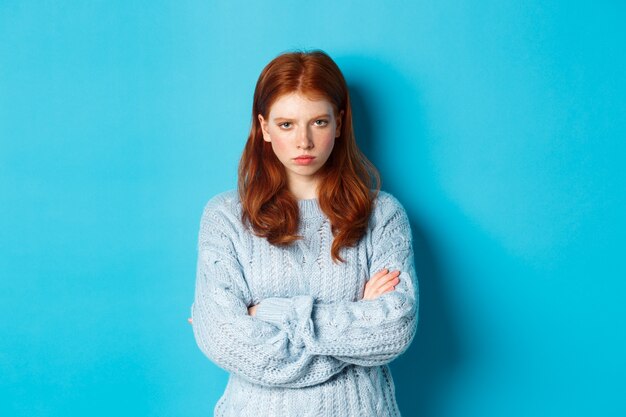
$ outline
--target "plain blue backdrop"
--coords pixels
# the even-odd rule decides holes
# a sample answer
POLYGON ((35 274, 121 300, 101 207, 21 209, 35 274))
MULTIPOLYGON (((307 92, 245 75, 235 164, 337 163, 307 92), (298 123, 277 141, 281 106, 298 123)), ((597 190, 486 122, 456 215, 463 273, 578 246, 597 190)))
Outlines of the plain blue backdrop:
POLYGON ((3 1, 0 11, 0 415, 13 417, 122 416, 210 416, 228 375, 200 353, 187 320, 194 292, 197 232, 203 204, 214 194, 236 186, 236 167, 250 127, 252 94, 259 72, 276 54, 296 48, 322 48, 338 62, 350 85, 359 145, 380 170, 384 188, 402 201, 412 221, 421 294, 420 328, 411 348, 391 365, 403 417, 626 416, 626 249, 626 142, 626 16, 624 2, 532 1, 271 1, 3 1))

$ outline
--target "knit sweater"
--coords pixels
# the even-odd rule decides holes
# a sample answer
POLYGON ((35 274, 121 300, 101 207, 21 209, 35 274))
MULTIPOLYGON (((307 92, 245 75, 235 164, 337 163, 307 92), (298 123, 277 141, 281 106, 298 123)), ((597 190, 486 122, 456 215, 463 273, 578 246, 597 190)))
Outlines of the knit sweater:
POLYGON ((299 234, 305 237, 286 247, 278 247, 255 235, 241 223, 241 203, 236 190, 229 190, 216 195, 205 204, 200 223, 195 294, 191 309, 193 332, 200 350, 216 365, 229 372, 228 384, 213 410, 215 417, 399 417, 394 384, 388 364, 406 350, 413 340, 417 328, 418 292, 410 225, 404 208, 394 196, 381 190, 375 201, 367 231, 355 246, 342 248, 339 253, 346 263, 333 263, 330 252, 333 237, 329 221, 316 199, 299 200, 299 234), (362 300, 366 281, 383 268, 400 271, 399 282, 394 289, 371 300, 362 300), (248 306, 259 304, 254 316, 248 315, 248 306))

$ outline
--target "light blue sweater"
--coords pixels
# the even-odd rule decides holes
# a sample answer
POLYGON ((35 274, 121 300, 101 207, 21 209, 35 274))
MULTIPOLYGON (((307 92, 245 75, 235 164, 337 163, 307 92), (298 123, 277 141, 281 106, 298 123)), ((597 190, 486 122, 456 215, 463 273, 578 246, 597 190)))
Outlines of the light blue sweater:
POLYGON ((329 221, 320 208, 317 199, 298 200, 300 211, 299 233, 306 238, 286 248, 275 247, 245 228, 241 222, 241 205, 236 190, 229 190, 213 197, 205 206, 200 223, 196 285, 191 311, 194 335, 200 349, 215 364, 230 373, 225 391, 214 407, 214 417, 349 417, 400 416, 395 397, 395 388, 388 364, 406 350, 413 340, 417 328, 418 292, 410 225, 404 207, 390 194, 381 190, 375 202, 367 233, 355 247, 342 249, 339 254, 348 262, 334 265, 330 253, 332 235, 329 221), (362 300, 366 280, 383 268, 401 271, 397 287, 373 300, 362 300), (249 316, 247 307, 259 303, 255 316, 249 316))

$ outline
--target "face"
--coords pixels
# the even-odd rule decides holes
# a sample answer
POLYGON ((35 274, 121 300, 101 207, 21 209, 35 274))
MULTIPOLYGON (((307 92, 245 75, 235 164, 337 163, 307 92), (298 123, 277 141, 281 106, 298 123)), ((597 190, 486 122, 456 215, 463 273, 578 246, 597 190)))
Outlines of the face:
POLYGON ((271 143, 273 151, 277 157, 286 168, 290 188, 298 194, 310 194, 306 187, 316 187, 317 173, 329 157, 334 146, 335 138, 340 136, 343 111, 335 115, 333 105, 325 99, 311 99, 299 93, 293 93, 279 97, 271 106, 267 120, 259 113, 258 118, 262 128, 264 140, 271 143), (297 158, 303 156, 309 158, 297 158))

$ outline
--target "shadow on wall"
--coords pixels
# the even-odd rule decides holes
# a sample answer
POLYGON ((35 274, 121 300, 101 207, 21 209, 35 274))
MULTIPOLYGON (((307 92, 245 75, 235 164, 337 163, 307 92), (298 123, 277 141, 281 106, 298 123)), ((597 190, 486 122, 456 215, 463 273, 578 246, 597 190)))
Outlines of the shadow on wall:
POLYGON ((439 415, 440 404, 447 402, 446 388, 454 377, 454 372, 461 366, 463 357, 462 347, 450 315, 439 266, 441 261, 434 249, 434 238, 427 235, 428 227, 420 219, 419 213, 410 207, 418 207, 417 200, 428 198, 428 190, 417 189, 419 170, 430 166, 424 144, 418 139, 427 137, 422 108, 416 86, 417 81, 408 79, 387 63, 361 57, 341 57, 338 61, 350 85, 355 132, 359 146, 381 172, 382 188, 392 193, 403 203, 409 216, 413 233, 416 269, 419 282, 420 300, 418 331, 412 344, 406 352, 390 364, 395 383, 397 401, 403 417, 435 417, 439 415), (406 132, 396 145, 391 138, 389 125, 394 123, 399 124, 406 132), (410 163, 403 163, 403 157, 410 163))

